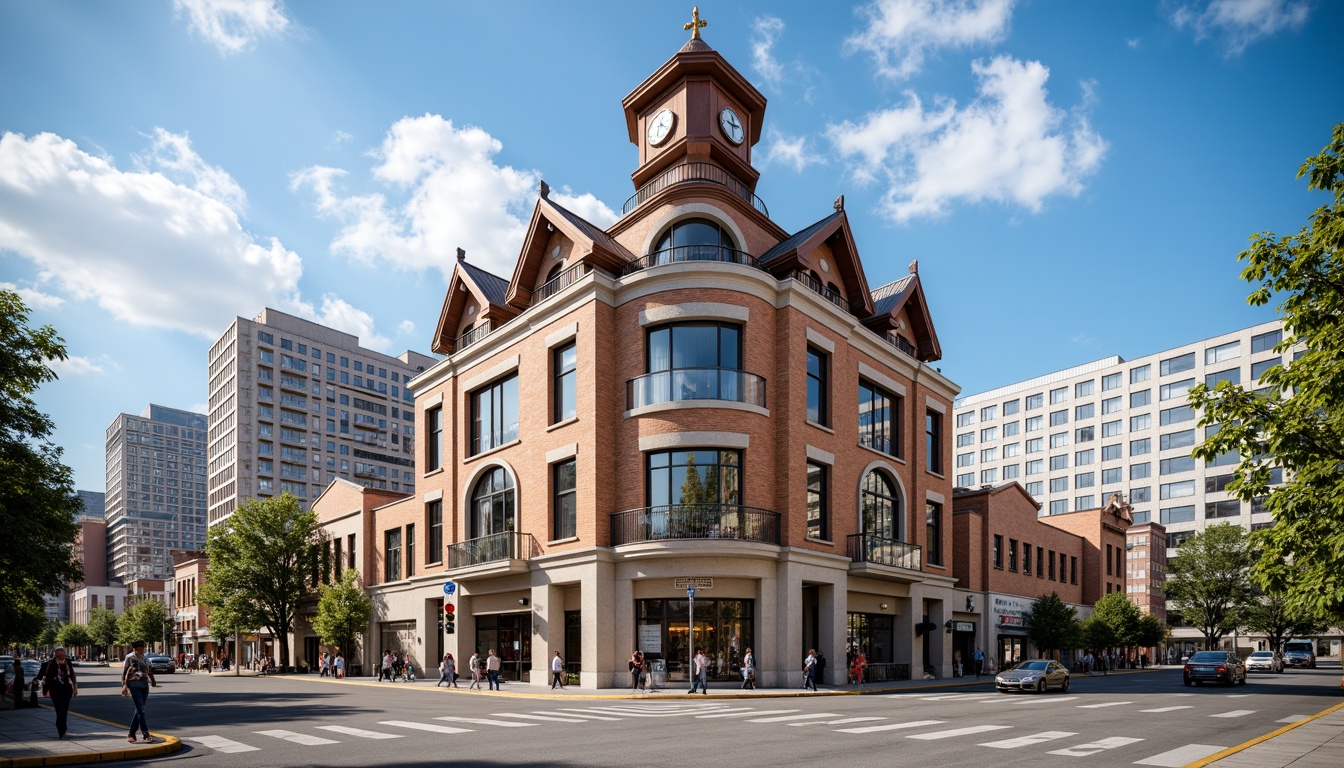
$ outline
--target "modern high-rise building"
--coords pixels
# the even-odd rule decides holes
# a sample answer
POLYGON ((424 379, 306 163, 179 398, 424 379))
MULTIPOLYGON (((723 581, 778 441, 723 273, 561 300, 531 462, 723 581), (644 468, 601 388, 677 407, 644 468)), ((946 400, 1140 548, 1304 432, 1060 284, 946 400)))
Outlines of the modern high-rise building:
POLYGON ((1216 426, 1197 429, 1198 416, 1185 395, 1197 382, 1212 386, 1223 380, 1254 387, 1266 371, 1290 359, 1274 350, 1282 339, 1282 322, 1274 321, 1130 360, 1115 356, 958 399, 955 406, 955 485, 969 488, 1017 480, 1043 505, 1044 515, 1094 508, 1116 491, 1132 504, 1135 525, 1155 521, 1166 527, 1166 545, 1171 549, 1212 522, 1236 522, 1252 530, 1270 525, 1270 513, 1258 504, 1241 502, 1225 491, 1239 458, 1233 453, 1208 462, 1191 457, 1191 452, 1216 426))
POLYGON ((119 414, 106 430, 106 492, 107 580, 126 584, 140 578, 163 579, 172 577, 172 550, 201 548, 204 541, 206 420, 202 414, 150 404, 139 415, 119 414))
POLYGON ((101 521, 106 518, 106 494, 102 492, 80 490, 76 492, 84 505, 84 509, 76 519, 82 522, 86 520, 101 521))
POLYGON ((292 492, 306 506, 338 476, 369 487, 411 492, 414 487, 414 398, 404 383, 437 362, 435 358, 408 350, 396 358, 360 347, 358 337, 267 308, 254 319, 237 318, 209 350, 209 476, 208 523, 213 525, 228 516, 244 501, 292 492))

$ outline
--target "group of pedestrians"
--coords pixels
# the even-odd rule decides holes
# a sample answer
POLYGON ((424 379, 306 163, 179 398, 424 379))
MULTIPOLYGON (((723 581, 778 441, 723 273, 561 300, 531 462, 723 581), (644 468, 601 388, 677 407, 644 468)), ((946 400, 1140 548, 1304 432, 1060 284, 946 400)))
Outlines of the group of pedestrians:
POLYGON ((399 680, 403 682, 413 682, 415 678, 414 671, 414 664, 409 654, 405 652, 399 655, 387 650, 383 655, 380 670, 379 681, 397 682, 399 680))
POLYGON ((332 677, 336 679, 342 679, 345 677, 346 665, 346 661, 344 657, 338 649, 335 655, 325 652, 322 653, 319 664, 320 677, 332 677))

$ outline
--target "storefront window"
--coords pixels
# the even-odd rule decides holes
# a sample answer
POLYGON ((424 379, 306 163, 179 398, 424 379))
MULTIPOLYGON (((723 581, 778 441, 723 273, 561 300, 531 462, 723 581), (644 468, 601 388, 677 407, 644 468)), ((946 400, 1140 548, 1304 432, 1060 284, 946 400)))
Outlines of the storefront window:
POLYGON ((686 599, 652 599, 636 601, 636 637, 639 648, 654 667, 661 663, 665 668, 668 681, 688 681, 687 667, 695 647, 703 648, 709 660, 709 675, 711 679, 740 681, 741 660, 744 650, 754 642, 754 600, 696 599, 694 605, 695 624, 693 640, 688 637, 689 605, 686 599))

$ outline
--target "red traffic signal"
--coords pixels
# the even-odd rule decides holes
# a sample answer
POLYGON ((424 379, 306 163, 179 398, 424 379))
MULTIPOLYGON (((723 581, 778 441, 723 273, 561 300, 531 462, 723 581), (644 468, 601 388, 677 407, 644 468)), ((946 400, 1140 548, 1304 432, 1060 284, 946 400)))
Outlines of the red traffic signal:
POLYGON ((455 611, 455 606, 450 603, 444 603, 443 609, 446 614, 453 614, 455 611))

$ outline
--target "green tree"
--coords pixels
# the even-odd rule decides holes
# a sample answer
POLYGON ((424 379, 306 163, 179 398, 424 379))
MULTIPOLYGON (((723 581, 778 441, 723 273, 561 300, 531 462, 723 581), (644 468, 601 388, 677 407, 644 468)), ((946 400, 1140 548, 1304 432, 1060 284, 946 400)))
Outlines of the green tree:
POLYGON ((1321 634, 1328 629, 1328 625, 1302 608, 1291 604, 1284 595, 1271 593, 1267 594, 1261 593, 1253 597, 1242 612, 1242 626, 1251 633, 1264 635, 1271 650, 1281 650, 1284 642, 1291 638, 1321 634))
POLYGON ((370 622, 373 610, 373 601, 359 585, 355 569, 346 569, 339 581, 320 587, 317 612, 312 623, 313 628, 325 644, 334 646, 349 657, 354 655, 356 637, 361 635, 370 622))
POLYGON ((46 620, 43 594, 58 593, 69 583, 82 578, 82 570, 72 559, 72 546, 78 530, 74 520, 83 505, 74 491, 72 471, 61 460, 62 450, 49 441, 55 427, 51 419, 37 408, 33 396, 40 386, 57 378, 49 363, 67 358, 63 342, 50 325, 35 330, 28 325, 28 310, 15 291, 0 289, 0 531, 0 631, 0 647, 35 641, 40 635, 46 620))
POLYGON ((1238 256, 1247 263, 1240 276, 1256 286, 1247 303, 1259 306, 1277 299, 1286 334, 1275 352, 1284 356, 1300 344, 1306 348, 1287 365, 1272 368, 1260 378, 1260 387, 1270 390, 1265 395, 1221 382, 1214 390, 1200 385, 1189 392, 1189 403, 1202 411, 1201 425, 1221 427, 1193 452, 1204 460, 1231 453, 1241 457, 1228 490, 1244 501, 1260 501, 1274 515, 1275 525, 1254 534, 1260 554, 1252 571, 1257 582, 1269 591, 1283 594, 1293 608, 1338 621, 1344 620, 1344 472, 1339 471, 1344 459, 1344 123, 1335 126, 1330 144, 1300 167, 1298 177, 1307 176, 1308 189, 1326 193, 1332 198, 1313 213, 1298 234, 1280 238, 1270 231, 1253 235, 1250 248, 1238 256), (1275 467, 1283 468, 1283 485, 1272 484, 1275 467))
POLYGON ((1113 592, 1102 597, 1095 604, 1092 617, 1107 624, 1111 629, 1115 639, 1115 645, 1128 648, 1138 644, 1138 636, 1142 614, 1138 607, 1122 592, 1113 592))
POLYGON ((56 620, 48 620, 39 636, 37 641, 40 646, 47 647, 54 646, 57 642, 56 638, 63 624, 56 620))
POLYGON ((1166 639, 1168 632, 1167 628, 1155 615, 1145 614, 1140 620, 1137 634, 1136 645, 1142 648, 1153 648, 1166 639))
POLYGON ((165 631, 171 624, 164 605, 154 600, 144 599, 136 602, 125 610, 118 620, 118 644, 129 645, 136 640, 145 640, 152 648, 156 644, 163 642, 165 631))
POLYGON ((257 622, 251 628, 264 627, 271 632, 280 655, 279 663, 282 668, 290 667, 288 641, 298 604, 311 594, 310 578, 316 562, 319 533, 315 513, 301 511, 297 497, 287 493, 279 497, 247 501, 226 518, 208 529, 206 548, 209 566, 198 594, 198 602, 211 608, 212 631, 222 623, 238 630, 245 619, 257 622))
POLYGON ((1078 634, 1078 641, 1084 649, 1096 653, 1100 653, 1117 646, 1117 641, 1114 631, 1108 623, 1094 616, 1079 622, 1077 630, 1078 634))
POLYGON ((91 641, 91 645, 102 647, 105 653, 109 650, 110 646, 117 642, 118 632, 118 618, 111 610, 101 606, 96 606, 89 611, 87 627, 91 641))
POLYGON ((57 635, 57 643, 69 649, 84 648, 94 645, 93 639, 87 627, 77 624, 65 624, 60 629, 57 635))
POLYGON ((1220 524, 1209 527, 1189 539, 1177 550, 1178 554, 1169 564, 1165 589, 1172 606, 1180 612, 1185 622, 1203 633, 1208 648, 1215 648, 1219 641, 1238 626, 1241 612, 1250 599, 1251 588, 1247 577, 1253 559, 1246 531, 1238 525, 1220 524))
POLYGON ((1028 635, 1033 645, 1042 653, 1048 651, 1061 651, 1066 648, 1074 647, 1077 635, 1076 609, 1063 601, 1053 590, 1049 595, 1043 595, 1036 599, 1026 618, 1029 624, 1028 635))

